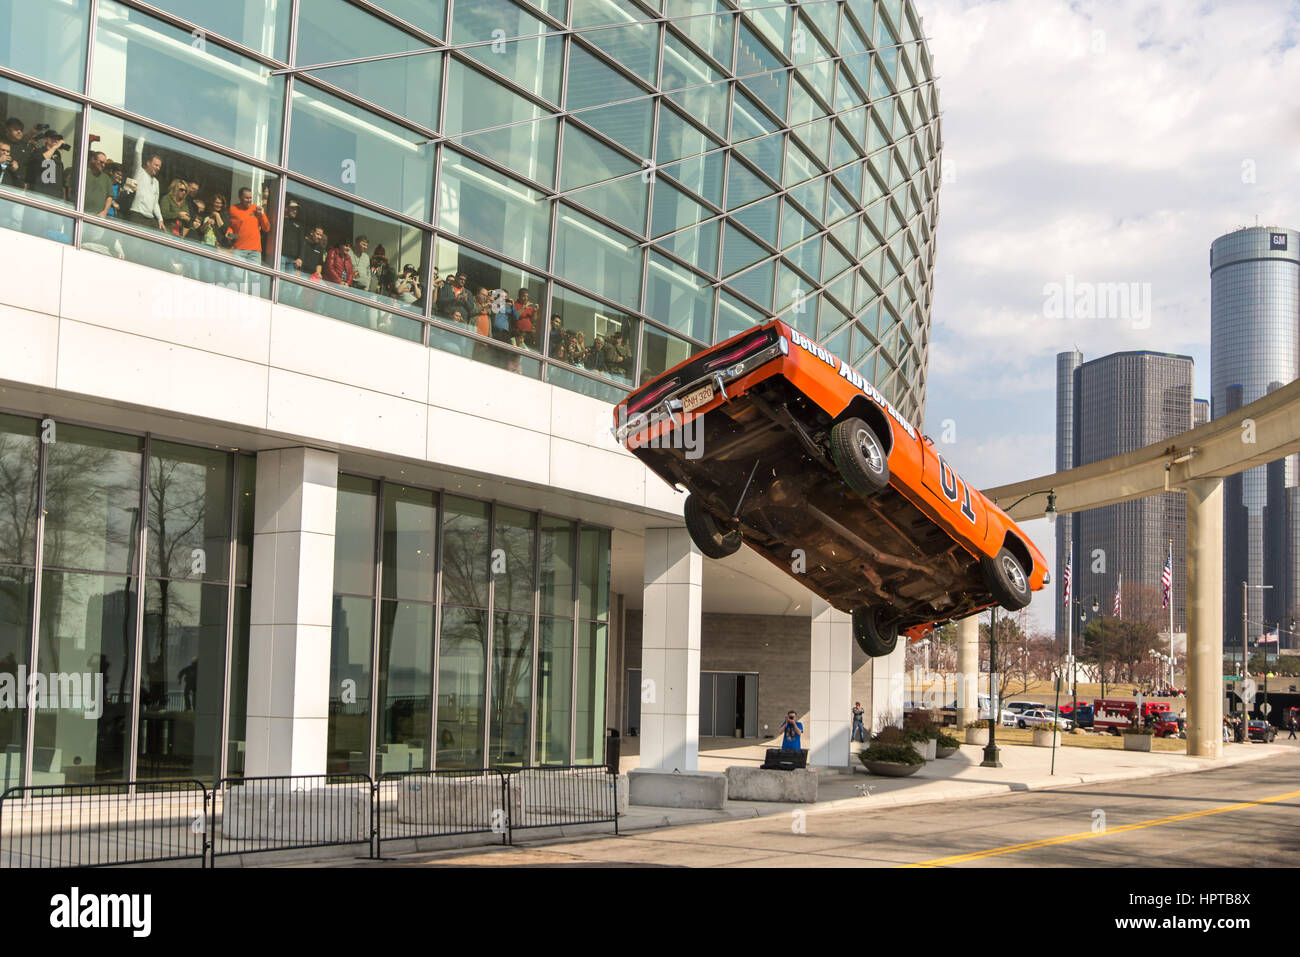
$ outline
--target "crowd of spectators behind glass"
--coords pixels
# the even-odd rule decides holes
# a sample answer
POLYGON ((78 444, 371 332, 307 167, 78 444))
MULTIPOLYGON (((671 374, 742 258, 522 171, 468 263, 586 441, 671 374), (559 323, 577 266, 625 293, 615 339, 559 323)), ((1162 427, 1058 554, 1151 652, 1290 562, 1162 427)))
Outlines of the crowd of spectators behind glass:
MULTIPOLYGON (((263 263, 274 245, 269 239, 272 225, 265 211, 272 201, 268 185, 255 204, 251 186, 237 188, 233 206, 224 193, 205 190, 199 181, 175 171, 165 180, 162 153, 147 148, 144 136, 135 139, 130 176, 123 165, 93 147, 101 138, 91 134, 87 160, 84 208, 88 214, 162 232, 205 246, 208 250, 257 264, 263 263)), ((323 225, 303 223, 299 201, 289 198, 281 228, 280 271, 308 280, 341 287, 369 298, 386 298, 419 308, 425 299, 418 265, 392 263, 383 244, 371 246, 368 236, 328 235, 323 225)), ((544 332, 536 304, 524 287, 512 299, 505 289, 472 288, 464 271, 441 279, 435 267, 430 278, 435 314, 453 324, 465 326, 481 336, 532 351, 540 351, 544 332)), ((63 203, 73 202, 77 187, 75 172, 65 169, 64 155, 72 148, 58 131, 42 123, 27 129, 20 118, 7 119, 0 140, 0 187, 31 191, 63 203)), ((584 331, 565 328, 560 315, 552 315, 546 347, 552 359, 616 377, 631 378, 632 354, 622 331, 616 330, 587 343, 584 331)))

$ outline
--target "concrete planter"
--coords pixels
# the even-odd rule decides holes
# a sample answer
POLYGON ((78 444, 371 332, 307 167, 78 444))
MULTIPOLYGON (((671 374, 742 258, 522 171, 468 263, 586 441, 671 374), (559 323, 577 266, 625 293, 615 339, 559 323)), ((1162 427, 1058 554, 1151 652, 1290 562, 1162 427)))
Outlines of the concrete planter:
POLYGON ((1035 728, 1033 731, 1032 740, 1033 745, 1037 747, 1057 747, 1061 746, 1060 737, 1060 732, 1056 731, 1035 728))
POLYGON ((965 743, 969 745, 987 746, 989 742, 989 728, 968 728, 965 732, 965 743))
POLYGON ((1130 734, 1126 733, 1122 735, 1124 742, 1124 750, 1131 751, 1151 752, 1154 735, 1148 734, 1130 734))
POLYGON ((864 765, 870 773, 882 776, 899 777, 908 776, 918 771, 923 765, 909 765, 890 762, 870 761, 863 761, 864 765))
POLYGON ((959 747, 938 747, 936 741, 936 757, 939 759, 947 758, 959 751, 959 747))
POLYGON ((927 760, 936 760, 936 746, 937 742, 933 739, 928 739, 922 742, 918 741, 911 742, 913 749, 920 755, 927 760))

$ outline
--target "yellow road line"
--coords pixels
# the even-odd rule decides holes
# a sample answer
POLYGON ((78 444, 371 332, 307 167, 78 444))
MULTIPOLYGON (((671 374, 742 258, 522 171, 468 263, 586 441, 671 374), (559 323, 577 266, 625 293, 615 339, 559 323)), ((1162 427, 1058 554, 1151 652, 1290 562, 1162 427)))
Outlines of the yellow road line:
POLYGON ((1300 797, 1300 791, 1293 791, 1285 794, 1161 818, 1108 828, 1102 831, 1077 833, 925 861, 899 865, 903 868, 942 867, 999 855, 1008 854, 1087 839, 1111 836, 1126 832, 1269 804, 1300 797))

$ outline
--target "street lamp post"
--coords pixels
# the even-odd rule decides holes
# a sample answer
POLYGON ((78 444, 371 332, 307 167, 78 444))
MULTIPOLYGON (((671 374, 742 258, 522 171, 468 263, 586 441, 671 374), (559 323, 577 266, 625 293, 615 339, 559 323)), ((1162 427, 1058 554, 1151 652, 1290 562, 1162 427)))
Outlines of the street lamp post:
POLYGON ((990 705, 989 740, 984 750, 984 759, 981 763, 981 767, 998 768, 1002 767, 999 757, 999 750, 996 743, 996 729, 1000 723, 1001 706, 997 689, 997 674, 996 670, 997 654, 996 623, 998 605, 994 604, 990 611, 990 621, 989 644, 990 651, 989 664, 989 691, 990 705))
MULTIPOLYGON (((1101 698, 1104 700, 1106 696, 1105 691, 1105 621, 1103 617, 1099 623, 1100 642, 1099 659, 1099 668, 1101 692, 1101 698)), ((1093 595, 1091 604, 1092 610, 1095 616, 1099 611, 1100 605, 1098 597, 1093 595)))
POLYGON ((1254 588, 1260 590, 1270 590, 1273 586, 1268 584, 1258 585, 1250 585, 1245 581, 1242 581, 1243 597, 1242 663, 1241 680, 1241 692, 1239 696, 1242 703, 1242 721, 1243 743, 1249 743, 1249 716, 1246 689, 1246 682, 1248 678, 1248 588, 1254 588))

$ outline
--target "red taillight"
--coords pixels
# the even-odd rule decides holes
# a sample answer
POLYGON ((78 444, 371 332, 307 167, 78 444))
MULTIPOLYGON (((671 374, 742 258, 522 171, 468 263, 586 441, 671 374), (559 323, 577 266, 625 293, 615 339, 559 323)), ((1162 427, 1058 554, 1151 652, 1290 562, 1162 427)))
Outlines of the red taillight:
POLYGON ((633 404, 629 404, 626 408, 627 413, 632 414, 652 405, 659 399, 670 392, 679 384, 679 380, 674 378, 646 395, 641 397, 633 404))
POLYGON ((707 371, 730 365, 739 360, 762 350, 770 344, 764 337, 741 345, 737 348, 710 360, 703 368, 707 371))

